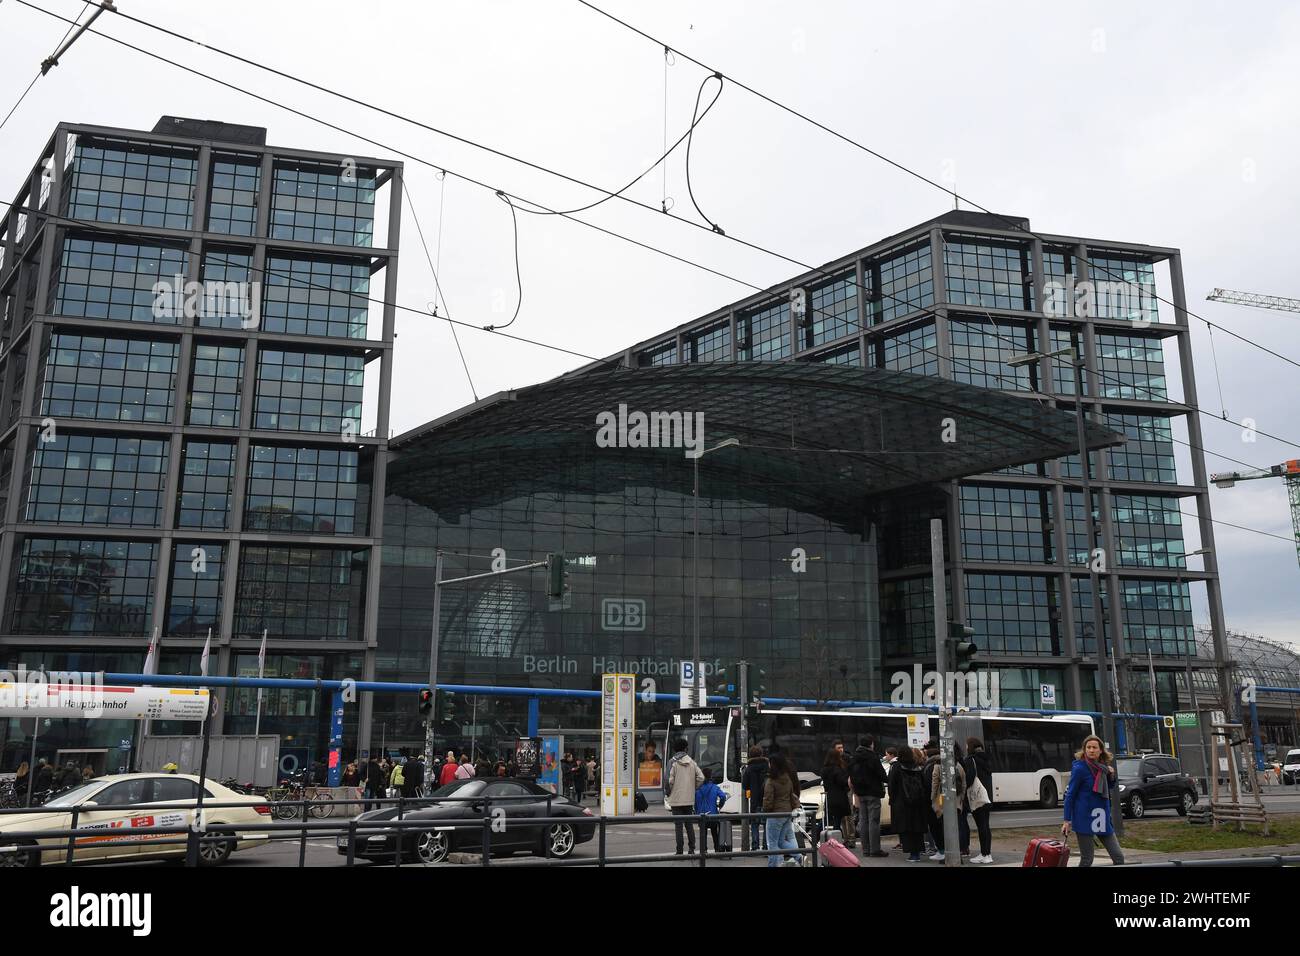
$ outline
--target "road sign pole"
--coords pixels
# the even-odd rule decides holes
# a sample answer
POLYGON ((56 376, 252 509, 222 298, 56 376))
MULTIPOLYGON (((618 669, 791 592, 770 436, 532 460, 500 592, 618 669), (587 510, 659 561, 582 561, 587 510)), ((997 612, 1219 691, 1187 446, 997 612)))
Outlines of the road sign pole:
POLYGON ((437 712, 437 686, 440 627, 441 582, 443 563, 443 553, 438 551, 435 558, 433 604, 428 686, 432 695, 430 709, 426 719, 424 752, 426 783, 432 784, 430 777, 434 764, 434 731, 437 712))
MULTIPOLYGON (((949 665, 947 607, 943 538, 943 520, 935 518, 930 523, 936 646, 936 670, 940 680, 940 761, 943 801, 944 862, 946 866, 960 866, 959 828, 956 802, 954 736, 950 695, 952 684, 947 671, 949 665)), ((925 780, 925 788, 929 789, 930 781, 925 780)))

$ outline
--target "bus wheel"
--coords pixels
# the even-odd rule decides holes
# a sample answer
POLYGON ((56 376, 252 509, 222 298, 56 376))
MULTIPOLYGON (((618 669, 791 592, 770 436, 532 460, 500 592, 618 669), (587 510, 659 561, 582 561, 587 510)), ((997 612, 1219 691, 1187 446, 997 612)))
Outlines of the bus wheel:
POLYGON ((1039 804, 1042 809, 1052 809, 1056 807, 1058 802, 1058 792, 1056 782, 1050 778, 1045 778, 1040 785, 1040 795, 1039 804))

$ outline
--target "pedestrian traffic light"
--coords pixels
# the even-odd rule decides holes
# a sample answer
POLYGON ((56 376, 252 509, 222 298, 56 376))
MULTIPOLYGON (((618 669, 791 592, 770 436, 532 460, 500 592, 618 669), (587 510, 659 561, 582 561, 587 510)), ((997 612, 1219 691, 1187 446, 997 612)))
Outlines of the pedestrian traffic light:
POLYGON ((959 673, 966 673, 970 671, 975 657, 978 651, 977 645, 971 640, 975 634, 974 628, 959 622, 952 622, 949 626, 949 634, 952 650, 952 668, 959 673))
POLYGON ((548 587, 548 598, 551 610, 558 610, 562 605, 568 590, 567 583, 567 572, 565 566, 565 556, 563 552, 548 553, 546 560, 548 587))
POLYGON ((428 718, 432 712, 434 697, 433 691, 428 688, 418 691, 418 709, 421 717, 428 718))

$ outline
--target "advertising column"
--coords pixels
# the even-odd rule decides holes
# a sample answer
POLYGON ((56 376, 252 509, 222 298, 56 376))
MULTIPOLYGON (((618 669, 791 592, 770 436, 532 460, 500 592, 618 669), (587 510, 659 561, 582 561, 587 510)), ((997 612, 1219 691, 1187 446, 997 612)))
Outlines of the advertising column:
POLYGON ((602 691, 601 814, 610 816, 631 815, 634 811, 634 761, 635 717, 634 674, 602 674, 602 691))

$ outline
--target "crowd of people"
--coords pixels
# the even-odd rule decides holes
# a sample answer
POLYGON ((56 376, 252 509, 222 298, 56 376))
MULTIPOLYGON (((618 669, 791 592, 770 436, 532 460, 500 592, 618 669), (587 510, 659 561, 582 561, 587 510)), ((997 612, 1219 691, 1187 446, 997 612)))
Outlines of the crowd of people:
MULTIPOLYGON (((835 741, 819 771, 824 794, 824 828, 838 831, 850 850, 860 841, 862 860, 890 857, 881 845, 881 808, 888 794, 891 825, 908 863, 945 860, 944 795, 939 740, 932 739, 922 748, 891 746, 877 754, 875 737, 866 734, 850 756, 841 741, 835 741)), ((741 781, 744 812, 786 815, 749 821, 752 848, 769 850, 768 866, 799 861, 787 852, 799 848, 803 841, 797 825, 801 784, 788 755, 751 746, 741 781)), ((1116 785, 1115 763, 1098 736, 1087 736, 1075 757, 1064 802, 1063 838, 1074 832, 1078 840, 1081 867, 1093 865, 1094 838, 1102 843, 1116 866, 1125 860, 1113 828, 1110 792, 1116 785)), ((954 783, 960 855, 973 864, 993 864, 990 814, 994 789, 991 764, 981 739, 969 736, 964 745, 954 742, 954 783), (978 852, 972 855, 972 834, 976 835, 978 852)), ((716 815, 726 796, 689 755, 686 739, 676 741, 663 786, 673 816, 716 815)), ((675 820, 676 853, 695 852, 695 829, 675 820)), ((708 820, 702 838, 713 832, 716 851, 720 822, 708 820)))

